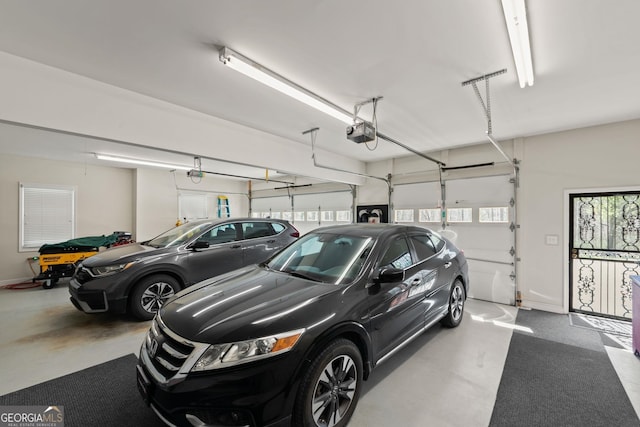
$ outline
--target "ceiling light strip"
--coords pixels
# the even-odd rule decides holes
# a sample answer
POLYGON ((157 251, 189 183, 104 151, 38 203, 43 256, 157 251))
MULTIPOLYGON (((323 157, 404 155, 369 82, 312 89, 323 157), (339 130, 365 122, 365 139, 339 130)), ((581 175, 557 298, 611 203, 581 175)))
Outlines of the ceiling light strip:
POLYGON ((534 84, 534 76, 531 50, 527 18, 527 14, 525 0, 502 0, 502 5, 509 36, 515 65, 520 87, 531 86, 534 84))
POLYGON ((219 52, 220 61, 224 64, 237 71, 314 108, 339 120, 347 124, 353 124, 353 115, 340 107, 278 74, 227 47, 222 47, 219 52))
POLYGON ((183 170, 188 171, 194 168, 190 166, 177 165, 140 159, 135 159, 117 156, 95 153, 96 158, 100 160, 131 164, 143 166, 149 166, 170 169, 183 170))
MULTIPOLYGON (((355 113, 351 114, 340 107, 291 81, 269 69, 237 52, 227 47, 222 47, 219 51, 219 59, 224 64, 239 72, 302 102, 349 125, 353 124, 355 119, 362 120, 355 113)), ((419 156, 444 166, 443 162, 436 160, 400 143, 396 140, 380 133, 376 131, 377 136, 401 147, 419 156)), ((380 97, 365 101, 366 102, 376 101, 380 97)), ((357 173, 349 172, 353 174, 358 175, 357 173)))

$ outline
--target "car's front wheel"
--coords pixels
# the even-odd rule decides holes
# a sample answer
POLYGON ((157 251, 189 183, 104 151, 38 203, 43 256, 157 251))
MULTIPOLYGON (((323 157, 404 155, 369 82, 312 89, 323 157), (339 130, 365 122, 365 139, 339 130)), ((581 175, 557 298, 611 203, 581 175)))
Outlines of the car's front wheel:
POLYGON ((159 274, 142 279, 135 287, 130 296, 130 311, 132 315, 141 320, 148 320, 152 319, 163 304, 171 297, 181 289, 177 280, 169 275, 159 274))
POLYGON ((453 283, 450 291, 447 315, 442 320, 442 324, 447 327, 453 328, 458 326, 462 320, 463 316, 465 300, 466 299, 464 285, 458 278, 453 283))
POLYGON ((334 341, 315 357, 301 384, 301 390, 294 409, 294 424, 306 427, 341 427, 346 426, 354 411, 359 398, 362 379, 363 364, 361 355, 358 349, 351 341, 344 339, 334 341))

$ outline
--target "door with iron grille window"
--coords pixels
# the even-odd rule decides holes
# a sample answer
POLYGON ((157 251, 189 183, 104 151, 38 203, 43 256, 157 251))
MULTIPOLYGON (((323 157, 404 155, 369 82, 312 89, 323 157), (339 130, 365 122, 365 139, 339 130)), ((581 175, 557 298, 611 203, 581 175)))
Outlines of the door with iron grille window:
POLYGON ((570 237, 570 310, 610 317, 630 319, 632 317, 631 276, 640 274, 640 192, 621 192, 619 193, 595 193, 570 195, 570 216, 571 220, 570 237))

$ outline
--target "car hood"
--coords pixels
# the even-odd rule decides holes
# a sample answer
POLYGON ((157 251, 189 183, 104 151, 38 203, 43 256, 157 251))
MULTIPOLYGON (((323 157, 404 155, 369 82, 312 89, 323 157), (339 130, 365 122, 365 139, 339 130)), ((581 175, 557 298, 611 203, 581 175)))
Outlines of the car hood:
POLYGON ((217 343, 248 339, 305 328, 332 317, 341 302, 342 288, 337 285, 310 281, 256 266, 252 266, 223 276, 205 281, 180 293, 161 309, 160 316, 165 325, 180 336, 196 342, 217 343))
POLYGON ((130 262, 151 256, 158 256, 175 251, 175 248, 156 248, 138 243, 131 243, 129 244, 110 248, 90 257, 83 261, 83 265, 87 267, 93 267, 130 262))

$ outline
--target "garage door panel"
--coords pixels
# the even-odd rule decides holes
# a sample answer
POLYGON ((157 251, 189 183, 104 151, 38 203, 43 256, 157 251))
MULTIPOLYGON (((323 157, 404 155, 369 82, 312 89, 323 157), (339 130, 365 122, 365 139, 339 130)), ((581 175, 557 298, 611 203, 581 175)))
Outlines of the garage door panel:
POLYGON ((394 210, 398 211, 403 209, 414 210, 414 224, 437 231, 463 249, 469 261, 471 288, 470 297, 506 304, 515 304, 515 283, 511 276, 514 272, 512 249, 514 245, 514 234, 510 227, 513 216, 512 200, 514 188, 508 175, 445 181, 446 210, 460 209, 471 209, 471 216, 462 215, 457 218, 468 222, 455 222, 447 215, 447 227, 443 231, 440 223, 420 222, 419 209, 430 209, 439 207, 441 195, 439 182, 408 184, 395 186, 393 194, 394 210), (495 210, 507 215, 498 215, 499 219, 483 217, 483 221, 505 221, 503 222, 480 222, 480 208, 502 208, 495 210))
POLYGON ((505 265, 497 265, 482 261, 468 260, 470 272, 470 279, 471 283, 469 297, 503 304, 514 305, 515 285, 510 276, 512 272, 512 267, 505 265))
POLYGON ((513 216, 511 205, 514 188, 509 176, 495 176, 446 181, 447 208, 472 208, 471 223, 449 223, 448 227, 456 233, 458 246, 463 249, 469 260, 469 271, 471 283, 470 295, 475 298, 511 305, 515 305, 515 289, 513 255, 510 251, 514 246, 514 234, 510 227, 513 216), (480 208, 506 208, 508 213, 507 222, 479 222, 479 212, 480 208))
POLYGON ((293 195, 293 211, 290 196, 256 198, 252 199, 252 215, 257 216, 269 216, 287 219, 303 234, 322 226, 351 223, 352 213, 352 193, 348 191, 333 192, 310 194, 301 194, 293 195), (337 212, 349 211, 349 221, 337 212))

